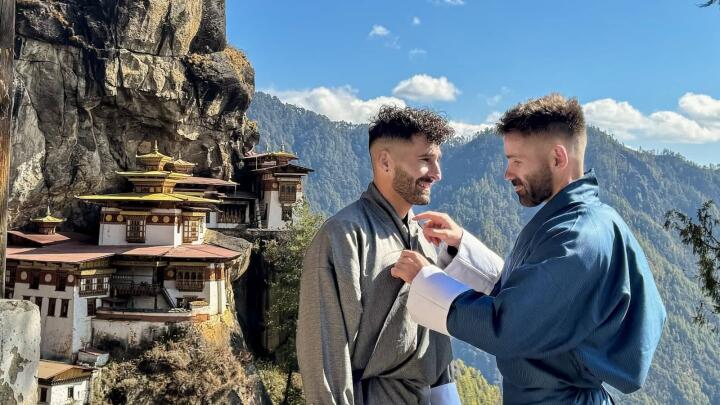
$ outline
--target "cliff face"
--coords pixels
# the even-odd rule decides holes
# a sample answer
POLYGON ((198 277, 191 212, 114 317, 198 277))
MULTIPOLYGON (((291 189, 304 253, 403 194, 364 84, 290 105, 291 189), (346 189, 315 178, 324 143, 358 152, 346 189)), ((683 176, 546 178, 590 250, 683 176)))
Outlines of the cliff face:
POLYGON ((162 152, 199 164, 196 174, 210 174, 216 177, 230 178, 244 151, 250 149, 258 140, 256 124, 245 116, 254 91, 254 71, 243 52, 226 46, 225 29, 225 1, 219 0, 17 0, 14 99, 10 200, 10 226, 21 226, 31 217, 40 214, 49 203, 55 214, 70 218, 77 227, 92 226, 92 219, 87 219, 87 208, 74 200, 75 195, 117 191, 124 184, 114 171, 133 169, 135 153, 147 153, 156 139, 162 152))

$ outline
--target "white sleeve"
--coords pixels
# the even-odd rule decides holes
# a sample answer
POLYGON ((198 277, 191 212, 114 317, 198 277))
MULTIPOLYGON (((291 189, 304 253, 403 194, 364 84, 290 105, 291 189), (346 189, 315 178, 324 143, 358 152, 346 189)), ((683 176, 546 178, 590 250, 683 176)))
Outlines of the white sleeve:
POLYGON ((447 245, 443 242, 440 246, 440 252, 438 258, 438 265, 450 276, 474 289, 476 291, 489 295, 500 278, 504 264, 504 260, 470 233, 464 230, 460 245, 457 253, 454 258, 447 253, 447 245))
POLYGON ((460 399, 455 382, 450 383, 431 388, 430 397, 430 405, 461 405, 460 399))
POLYGON ((450 307, 457 296, 471 289, 450 276, 435 266, 431 265, 422 268, 411 283, 407 306, 410 315, 413 321, 428 328, 449 336, 447 328, 447 317, 450 307))

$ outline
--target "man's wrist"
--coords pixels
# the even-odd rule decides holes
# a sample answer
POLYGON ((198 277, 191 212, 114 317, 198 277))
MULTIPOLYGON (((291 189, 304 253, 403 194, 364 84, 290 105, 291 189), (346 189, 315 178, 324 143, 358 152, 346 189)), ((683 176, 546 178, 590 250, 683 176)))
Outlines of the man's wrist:
MULTIPOLYGON (((459 249, 462 239, 462 237, 464 233, 464 229, 461 229, 461 230, 460 234, 456 240, 450 241, 447 242, 448 246, 448 249, 452 248, 451 247, 455 249, 455 254, 457 253, 457 249, 459 249)), ((447 252, 450 253, 450 250, 447 252)))

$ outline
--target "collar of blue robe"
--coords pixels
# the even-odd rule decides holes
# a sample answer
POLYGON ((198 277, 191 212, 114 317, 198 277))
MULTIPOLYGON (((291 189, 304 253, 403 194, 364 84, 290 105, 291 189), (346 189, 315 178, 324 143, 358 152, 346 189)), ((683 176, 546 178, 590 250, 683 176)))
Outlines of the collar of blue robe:
POLYGON ((524 228, 518 238, 520 240, 527 236, 533 235, 538 228, 549 219, 553 217, 557 212, 577 204, 598 201, 599 189, 599 185, 595 174, 594 169, 590 169, 580 178, 570 183, 562 189, 554 196, 538 211, 524 228))

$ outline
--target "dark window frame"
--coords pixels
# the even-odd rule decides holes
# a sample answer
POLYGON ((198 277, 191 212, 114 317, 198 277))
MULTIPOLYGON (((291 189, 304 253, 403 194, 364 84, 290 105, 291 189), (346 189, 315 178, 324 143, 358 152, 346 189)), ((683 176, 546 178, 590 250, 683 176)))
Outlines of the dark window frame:
POLYGON ((55 317, 56 307, 56 300, 58 299, 50 297, 48 302, 47 312, 46 315, 51 317, 55 317))
POLYGON ((30 270, 29 273, 30 273, 29 278, 29 284, 28 289, 38 290, 41 280, 41 274, 40 270, 30 270))
POLYGON ((91 299, 87 299, 87 316, 95 316, 96 314, 97 306, 97 302, 95 298, 89 298, 91 299))
POLYGON ((66 291, 68 274, 66 273, 59 273, 57 274, 56 283, 56 291, 66 291))
POLYGON ((69 299, 61 299, 60 313, 60 317, 62 318, 66 318, 68 317, 69 307, 69 299))
POLYGON ((130 243, 144 243, 146 235, 146 223, 144 217, 128 217, 126 223, 126 241, 130 243))

